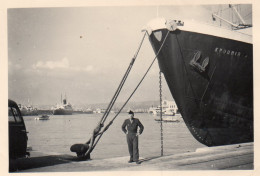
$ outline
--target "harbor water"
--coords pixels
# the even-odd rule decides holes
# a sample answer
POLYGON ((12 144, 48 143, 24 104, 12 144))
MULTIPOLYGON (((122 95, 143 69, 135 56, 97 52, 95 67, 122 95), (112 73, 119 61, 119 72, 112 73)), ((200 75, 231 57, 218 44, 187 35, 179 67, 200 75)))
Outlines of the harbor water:
MULTIPOLYGON (((51 115, 49 120, 36 120, 36 116, 24 116, 24 119, 28 133, 28 146, 32 147, 32 150, 38 151, 43 153, 77 155, 69 150, 72 145, 78 143, 84 143, 88 141, 94 128, 96 127, 103 114, 78 114, 74 115, 51 115)), ((121 126, 126 118, 129 118, 127 113, 121 113, 115 120, 114 122, 101 138, 95 149, 91 152, 91 159, 97 159, 110 158, 124 156, 129 156, 128 152, 125 134, 121 131, 121 126)), ((198 148, 206 146, 196 141, 190 133, 182 119, 180 119, 180 122, 163 122, 163 155, 169 155, 194 151, 198 148)), ((135 117, 139 119, 144 126, 144 132, 139 138, 139 149, 140 157, 155 157, 161 155, 161 126, 160 122, 154 120, 155 116, 145 113, 136 113, 135 117)), ((110 114, 105 124, 105 125, 113 118, 115 114, 110 114)))

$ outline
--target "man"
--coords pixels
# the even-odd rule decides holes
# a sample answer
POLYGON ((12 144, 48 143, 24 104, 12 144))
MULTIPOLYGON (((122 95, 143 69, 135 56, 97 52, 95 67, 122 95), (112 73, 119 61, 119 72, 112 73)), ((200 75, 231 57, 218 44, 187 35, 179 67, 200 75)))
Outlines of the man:
POLYGON ((138 136, 142 134, 144 127, 140 121, 136 118, 134 118, 134 113, 133 111, 129 111, 130 118, 125 120, 122 126, 122 129, 125 134, 127 134, 126 136, 128 145, 129 155, 130 153, 130 158, 129 163, 136 162, 136 164, 140 164, 139 157, 138 140, 138 136), (137 132, 138 126, 139 128, 139 132, 137 132), (127 130, 126 128, 127 126, 127 130))

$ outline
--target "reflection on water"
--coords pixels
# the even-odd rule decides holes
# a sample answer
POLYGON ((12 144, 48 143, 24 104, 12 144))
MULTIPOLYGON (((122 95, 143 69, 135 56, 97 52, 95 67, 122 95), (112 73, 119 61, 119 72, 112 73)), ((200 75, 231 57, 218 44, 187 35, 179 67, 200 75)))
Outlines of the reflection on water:
MULTIPOLYGON (((91 133, 98 123, 103 114, 78 114, 76 115, 70 115, 66 116, 60 115, 56 115, 50 116, 50 120, 40 121, 42 120, 35 120, 35 116, 25 116, 24 118, 28 132, 28 144, 34 150, 42 152, 50 152, 75 155, 75 153, 70 152, 70 146, 76 143, 84 143, 89 140, 91 133)), ((128 118, 128 114, 121 113, 102 137, 96 147, 91 154, 91 158, 107 158, 123 156, 128 156, 128 152, 125 134, 121 130, 121 126, 124 120, 128 118)), ((182 152, 193 151, 197 148, 204 146, 194 139, 188 130, 183 121, 176 123, 163 123, 163 139, 164 153, 165 155, 178 153, 182 152)), ((140 157, 144 157, 157 156, 161 154, 161 136, 160 123, 154 120, 154 116, 144 113, 137 114, 134 116, 140 119, 144 126, 144 132, 139 138, 139 143, 140 157)), ((113 114, 108 117, 106 125, 113 116, 113 114)))

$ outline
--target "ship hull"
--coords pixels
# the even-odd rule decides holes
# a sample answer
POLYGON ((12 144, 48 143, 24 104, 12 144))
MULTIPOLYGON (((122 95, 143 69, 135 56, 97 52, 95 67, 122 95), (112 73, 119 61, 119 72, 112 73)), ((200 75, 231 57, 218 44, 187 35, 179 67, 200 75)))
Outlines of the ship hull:
MULTIPOLYGON (((171 93, 188 128, 192 135, 200 142, 208 146, 213 146, 233 144, 253 141, 253 50, 252 44, 244 42, 226 38, 189 31, 179 30, 169 32, 164 44, 157 58, 160 69, 163 73, 171 93)), ((156 54, 168 32, 167 29, 160 29, 152 32, 149 39, 156 54)))
POLYGON ((38 115, 38 111, 37 110, 29 111, 25 110, 21 110, 21 114, 24 116, 37 116, 38 115))
POLYGON ((53 111, 53 115, 72 115, 73 110, 72 112, 72 110, 61 109, 57 109, 53 111))

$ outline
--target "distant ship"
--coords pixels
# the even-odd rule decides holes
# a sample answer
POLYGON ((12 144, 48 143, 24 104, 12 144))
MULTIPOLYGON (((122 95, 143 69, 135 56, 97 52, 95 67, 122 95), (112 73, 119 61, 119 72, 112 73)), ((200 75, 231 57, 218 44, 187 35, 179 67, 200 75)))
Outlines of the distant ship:
POLYGON ((87 114, 93 114, 94 113, 92 109, 88 108, 85 110, 84 109, 84 113, 87 114))
POLYGON ((208 146, 214 146, 252 142, 254 137, 253 132, 253 53, 252 34, 249 33, 253 26, 247 23, 242 19, 234 5, 229 5, 231 11, 239 17, 239 25, 224 19, 220 16, 216 14, 212 14, 214 21, 217 17, 223 23, 227 22, 231 27, 231 29, 226 29, 220 26, 192 21, 166 20, 162 18, 151 21, 146 29, 149 34, 149 39, 155 53, 160 52, 157 58, 160 69, 164 75, 169 88, 185 123, 192 135, 200 142, 208 146))
POLYGON ((85 110, 84 110, 80 108, 76 109, 74 109, 73 112, 73 114, 93 114, 94 113, 92 109, 88 108, 85 110))
POLYGON ((72 115, 73 111, 72 105, 69 103, 68 104, 66 97, 64 100, 63 98, 62 104, 57 104, 56 107, 53 108, 53 115, 72 115))
POLYGON ((95 113, 105 113, 106 109, 101 108, 97 108, 95 111, 95 113))
MULTIPOLYGON (((163 100, 162 103, 162 115, 165 116, 173 116, 178 112, 178 108, 175 102, 176 101, 163 100)), ((154 115, 160 115, 161 111, 161 110, 160 106, 156 106, 158 107, 150 107, 148 111, 148 112, 153 114, 154 115)))
POLYGON ((20 110, 22 115, 25 116, 37 116, 38 114, 38 109, 34 107, 31 105, 26 105, 28 106, 24 105, 18 104, 18 106, 20 110))

